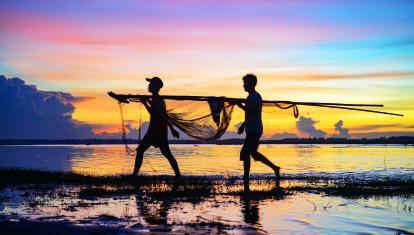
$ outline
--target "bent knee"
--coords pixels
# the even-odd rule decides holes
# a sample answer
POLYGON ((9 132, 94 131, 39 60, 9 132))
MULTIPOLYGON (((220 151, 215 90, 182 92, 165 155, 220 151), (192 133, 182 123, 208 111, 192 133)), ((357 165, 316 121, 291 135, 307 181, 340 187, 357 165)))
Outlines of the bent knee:
POLYGON ((263 155, 256 151, 251 154, 252 158, 256 161, 259 161, 263 159, 263 155))

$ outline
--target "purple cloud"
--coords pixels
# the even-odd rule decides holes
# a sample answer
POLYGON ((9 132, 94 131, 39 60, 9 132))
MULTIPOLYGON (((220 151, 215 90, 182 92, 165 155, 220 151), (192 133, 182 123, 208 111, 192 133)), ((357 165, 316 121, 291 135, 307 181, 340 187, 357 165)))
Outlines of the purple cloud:
POLYGON ((349 130, 347 128, 343 128, 343 122, 344 121, 340 120, 335 124, 335 130, 338 131, 338 134, 336 134, 332 135, 332 138, 344 138, 348 139, 352 137, 349 134, 349 130))
POLYGON ((94 134, 91 126, 79 122, 72 119, 72 114, 76 108, 71 104, 82 98, 75 97, 68 93, 44 91, 38 90, 36 86, 24 84, 26 83, 19 78, 14 78, 8 79, 4 76, 0 74, 0 109, 2 113, 0 116, 0 139, 59 139, 82 138, 93 138, 94 134))
POLYGON ((326 134, 327 133, 321 130, 317 130, 315 126, 315 124, 319 123, 311 118, 307 118, 302 116, 300 116, 298 121, 296 123, 297 130, 302 133, 304 133, 309 135, 312 137, 320 138, 324 138, 326 134))

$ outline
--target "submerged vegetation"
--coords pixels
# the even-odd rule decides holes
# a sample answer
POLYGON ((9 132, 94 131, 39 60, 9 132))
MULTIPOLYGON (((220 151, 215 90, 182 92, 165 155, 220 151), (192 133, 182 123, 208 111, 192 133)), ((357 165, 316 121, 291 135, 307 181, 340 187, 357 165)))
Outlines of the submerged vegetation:
MULTIPOLYGON (((21 184, 54 185, 58 185, 62 184, 88 186, 80 192, 80 196, 102 196, 127 195, 141 192, 159 196, 190 197, 207 197, 213 195, 241 195, 246 194, 243 189, 243 183, 240 177, 219 178, 203 176, 185 176, 178 179, 172 176, 162 175, 153 176, 143 175, 137 177, 126 175, 98 176, 69 172, 56 172, 36 170, 8 169, 0 169, 1 186, 21 184)), ((350 177, 338 177, 338 178, 315 176, 288 177, 282 178, 280 185, 276 183, 273 177, 268 176, 264 177, 256 177, 251 180, 251 189, 248 194, 258 196, 279 196, 297 191, 301 192, 306 191, 316 191, 327 194, 348 197, 360 197, 374 195, 396 195, 407 194, 409 195, 414 193, 414 179, 410 178, 377 178, 361 180, 350 177)))
MULTIPOLYGON (((394 207, 409 215, 413 209, 410 199, 414 193, 414 183, 412 177, 404 178, 375 178, 363 180, 351 177, 287 176, 281 180, 280 185, 271 176, 258 176, 251 179, 249 192, 244 191, 241 177, 183 176, 178 181, 175 177, 164 175, 152 176, 144 175, 137 177, 124 175, 102 176, 88 175, 71 172, 55 172, 36 170, 8 169, 0 169, 0 212, 0 228, 10 234, 24 234, 34 229, 43 234, 56 234, 63 227, 68 234, 145 234, 149 233, 198 234, 222 233, 240 231, 240 233, 267 234, 262 225, 260 208, 269 202, 276 209, 275 216, 279 213, 277 205, 298 204, 300 213, 320 215, 328 210, 346 208, 350 210, 358 206, 354 199, 369 201, 373 198, 389 198, 385 206, 394 207), (238 208, 241 217, 222 217, 212 212, 222 211, 226 215, 227 208, 238 208)), ((407 233, 406 228, 385 228, 400 233, 407 233)))

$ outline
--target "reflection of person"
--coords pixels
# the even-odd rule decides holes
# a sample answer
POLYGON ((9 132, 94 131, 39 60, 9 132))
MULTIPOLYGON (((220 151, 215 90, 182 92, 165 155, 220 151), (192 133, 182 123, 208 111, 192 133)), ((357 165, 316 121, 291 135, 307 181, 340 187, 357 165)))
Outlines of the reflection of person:
POLYGON ((243 77, 243 84, 244 90, 249 93, 244 106, 242 103, 237 103, 238 106, 245 111, 245 120, 243 124, 239 127, 239 134, 241 134, 245 129, 246 133, 246 137, 242 148, 240 154, 240 160, 244 162, 244 174, 243 178, 246 186, 248 187, 250 167, 250 155, 255 161, 259 161, 270 167, 275 173, 277 179, 280 180, 280 167, 275 165, 263 155, 257 151, 259 146, 259 141, 263 131, 262 119, 261 115, 262 109, 262 100, 261 95, 254 89, 257 83, 257 79, 255 75, 251 74, 248 74, 243 77))
POLYGON ((254 226, 259 225, 259 209, 258 205, 259 205, 258 201, 250 199, 248 196, 242 197, 242 199, 243 204, 241 206, 241 211, 243 215, 244 222, 247 224, 253 225, 254 226))
MULTIPOLYGON (((283 200, 286 196, 284 191, 279 188, 276 183, 276 187, 266 193, 261 193, 257 194, 249 192, 244 194, 240 196, 241 210, 242 216, 243 214, 243 219, 246 224, 250 225, 259 230, 262 226, 260 216, 260 204, 266 200, 283 200)), ((267 233, 266 231, 263 232, 267 233)))
POLYGON ((136 195, 135 197, 136 199, 137 209, 143 218, 149 225, 153 225, 168 226, 168 214, 173 202, 170 199, 158 201, 159 200, 149 200, 143 196, 141 195, 136 195))
MULTIPOLYGON (((153 225, 158 226, 162 226, 164 230, 168 230, 171 225, 172 224, 168 224, 168 218, 169 212, 176 200, 174 196, 171 197, 167 196, 159 198, 160 197, 153 197, 147 193, 143 194, 138 192, 135 196, 135 198, 138 211, 144 220, 151 226, 153 225)), ((171 191, 168 190, 161 192, 167 195, 175 195, 179 186, 178 182, 176 180, 171 188, 171 191)), ((139 185, 136 185, 135 191, 142 192, 139 185)), ((152 229, 157 229, 156 227, 152 229)))
POLYGON ((165 118, 166 114, 166 108, 165 101, 159 97, 159 90, 163 87, 163 83, 161 79, 157 77, 145 79, 149 82, 148 91, 152 93, 153 96, 151 100, 141 100, 142 104, 143 103, 150 115, 150 123, 148 129, 137 150, 137 151, 133 175, 137 175, 141 167, 143 159, 143 154, 150 146, 159 147, 161 152, 168 160, 170 164, 173 169, 176 176, 179 177, 180 173, 178 165, 175 159, 170 150, 168 142, 168 126, 171 131, 173 136, 178 139, 180 134, 174 129, 172 125, 167 122, 165 118))

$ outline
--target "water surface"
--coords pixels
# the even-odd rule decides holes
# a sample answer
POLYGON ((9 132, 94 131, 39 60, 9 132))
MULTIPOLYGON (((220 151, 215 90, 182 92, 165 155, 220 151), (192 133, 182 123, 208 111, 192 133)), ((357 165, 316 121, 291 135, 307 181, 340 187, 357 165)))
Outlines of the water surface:
MULTIPOLYGON (((7 220, 19 221, 26 219, 33 221, 62 221, 78 226, 107 226, 132 232, 163 231, 181 233, 195 233, 227 232, 234 234, 256 233, 287 234, 353 234, 360 233, 379 234, 414 233, 414 200, 412 192, 393 195, 385 195, 377 194, 351 197, 326 193, 316 190, 288 192, 282 196, 258 197, 252 196, 214 194, 195 201, 188 201, 172 196, 165 197, 155 196, 136 189, 129 193, 105 196, 83 197, 84 192, 90 189, 91 185, 21 185, 0 187, 0 222, 7 220)), ((290 185, 297 177, 318 176, 335 179, 343 177, 351 177, 357 181, 397 179, 414 180, 414 147, 395 145, 388 146, 380 145, 262 145, 259 150, 276 164, 282 167, 282 175, 287 179, 282 182, 282 187, 290 185)), ((71 171, 99 175, 131 174, 135 157, 127 155, 122 145, 100 145, 94 146, 72 145, 60 146, 0 146, 0 167, 28 168, 57 171, 71 171)), ((241 145, 170 145, 172 150, 184 175, 201 175, 206 177, 227 179, 240 177, 244 169, 238 155, 241 145)), ((151 148, 145 153, 142 174, 159 175, 163 174, 174 175, 167 161, 160 153, 158 149, 151 148)), ((253 161, 252 168, 253 178, 268 177, 273 174, 270 169, 259 163, 253 161)), ((250 186, 254 189, 264 187, 260 184, 250 186)))
MULTIPOLYGON (((259 150, 273 162, 282 168, 282 173, 287 174, 310 173, 364 172, 371 171, 385 171, 391 174, 414 170, 414 147, 410 146, 394 145, 389 146, 379 145, 261 145, 259 150)), ((127 174, 132 172, 135 157, 127 155, 123 145, 97 145, 93 146, 77 145, 64 145, 62 146, 0 146, 0 167, 32 168, 37 169, 59 171, 72 171, 99 175, 114 174, 127 174)), ((240 175, 243 171, 242 163, 239 159, 240 145, 171 145, 171 151, 176 158, 181 171, 185 175, 240 175)), ((148 174, 174 174, 168 162, 160 153, 159 149, 151 148, 145 154, 141 172, 148 174)), ((262 164, 253 161, 251 172, 259 174, 273 173, 270 169, 262 164)))

